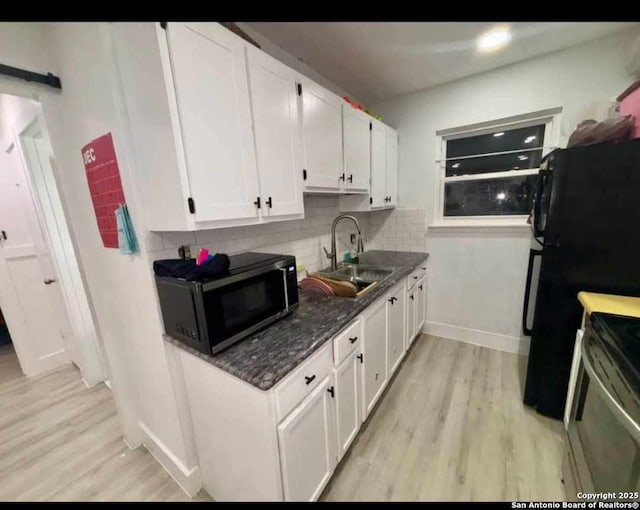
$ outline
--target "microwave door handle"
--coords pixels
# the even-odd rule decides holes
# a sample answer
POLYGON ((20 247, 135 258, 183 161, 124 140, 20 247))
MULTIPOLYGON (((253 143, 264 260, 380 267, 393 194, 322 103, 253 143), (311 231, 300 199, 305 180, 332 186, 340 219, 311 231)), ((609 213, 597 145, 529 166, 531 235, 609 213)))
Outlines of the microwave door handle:
POLYGON ((534 262, 536 256, 542 256, 543 251, 539 250, 531 249, 529 253, 529 257, 527 273, 526 284, 523 308, 522 323, 522 328, 524 336, 531 336, 533 325, 530 329, 527 325, 527 320, 529 308, 530 297, 534 262))
POLYGON ((598 392, 611 412, 615 417, 625 428, 637 443, 640 443, 640 425, 634 421, 609 391, 598 376, 594 369, 589 357, 587 345, 594 340, 585 337, 581 349, 581 360, 588 375, 593 382, 593 386, 598 392))
POLYGON ((289 311, 289 298, 288 294, 287 273, 287 269, 287 267, 280 268, 281 273, 282 271, 283 284, 285 300, 285 311, 289 311))

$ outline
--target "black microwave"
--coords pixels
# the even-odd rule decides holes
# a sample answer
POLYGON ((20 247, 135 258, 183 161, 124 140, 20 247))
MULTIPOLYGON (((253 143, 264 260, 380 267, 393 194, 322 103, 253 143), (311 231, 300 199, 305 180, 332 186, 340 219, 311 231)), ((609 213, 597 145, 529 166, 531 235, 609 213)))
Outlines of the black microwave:
POLYGON ((214 354, 245 338, 267 325, 287 315, 298 306, 298 296, 296 262, 293 256, 249 252, 231 256, 228 275, 206 281, 198 282, 177 278, 156 276, 156 282, 165 330, 168 335, 206 354, 214 354))

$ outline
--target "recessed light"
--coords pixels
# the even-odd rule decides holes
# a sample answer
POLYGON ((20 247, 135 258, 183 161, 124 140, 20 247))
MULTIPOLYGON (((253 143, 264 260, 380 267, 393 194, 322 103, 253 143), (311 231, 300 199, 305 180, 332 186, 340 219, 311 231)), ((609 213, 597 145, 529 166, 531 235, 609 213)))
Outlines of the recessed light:
POLYGON ((530 143, 534 141, 537 137, 535 136, 528 136, 524 141, 524 143, 530 143))
POLYGON ((460 163, 456 163, 452 165, 452 168, 458 168, 460 167, 460 163))
POLYGON ((477 40, 476 45, 478 51, 483 52, 490 52, 495 51, 507 45, 511 39, 511 33, 509 27, 496 27, 481 35, 477 40))
POLYGON ((504 135, 504 132, 497 132, 499 133, 494 133, 493 136, 496 137, 500 137, 504 135))

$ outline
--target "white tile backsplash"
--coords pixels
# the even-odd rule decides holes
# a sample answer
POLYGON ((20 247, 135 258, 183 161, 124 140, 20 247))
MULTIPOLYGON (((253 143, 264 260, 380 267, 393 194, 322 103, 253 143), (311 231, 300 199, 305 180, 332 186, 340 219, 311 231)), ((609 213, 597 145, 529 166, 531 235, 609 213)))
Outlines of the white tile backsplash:
POLYGON ((426 238, 426 209, 422 208, 416 209, 396 209, 391 210, 375 211, 370 213, 368 238, 370 239, 368 247, 372 249, 382 249, 404 251, 427 251, 426 238))
MULTIPOLYGON (((170 232, 158 234, 154 232, 147 243, 159 250, 163 245, 164 249, 157 255, 177 257, 177 248, 182 244, 190 244, 192 256, 196 256, 200 248, 207 248, 213 252, 232 254, 247 251, 259 251, 288 254, 292 255, 311 272, 328 266, 329 262, 324 253, 322 247, 330 248, 330 231, 332 222, 339 213, 338 196, 305 195, 305 218, 301 220, 285 221, 267 224, 192 232, 170 232), (163 240, 160 245, 156 236, 163 240)), ((395 209, 391 210, 352 214, 358 219, 364 235, 365 249, 383 249, 409 251, 426 251, 426 209, 395 209)), ((338 225, 336 237, 338 256, 341 261, 346 250, 357 248, 350 241, 350 234, 357 232, 352 222, 345 220, 338 225)))

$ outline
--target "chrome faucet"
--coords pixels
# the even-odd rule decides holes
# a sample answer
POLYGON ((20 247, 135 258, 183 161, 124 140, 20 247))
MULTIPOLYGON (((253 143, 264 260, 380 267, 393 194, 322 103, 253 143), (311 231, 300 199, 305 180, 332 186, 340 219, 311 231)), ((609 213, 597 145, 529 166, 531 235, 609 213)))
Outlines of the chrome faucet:
POLYGON ((355 223, 357 231, 357 254, 360 254, 364 252, 364 248, 360 226, 358 220, 354 216, 346 214, 341 214, 334 219, 331 229, 331 252, 328 252, 324 246, 323 249, 326 255, 331 261, 331 269, 332 271, 337 269, 337 259, 336 236, 336 227, 339 221, 343 219, 350 219, 355 223))

